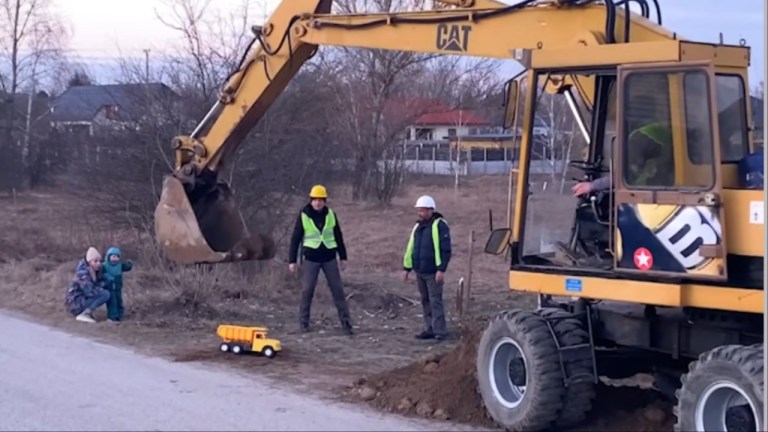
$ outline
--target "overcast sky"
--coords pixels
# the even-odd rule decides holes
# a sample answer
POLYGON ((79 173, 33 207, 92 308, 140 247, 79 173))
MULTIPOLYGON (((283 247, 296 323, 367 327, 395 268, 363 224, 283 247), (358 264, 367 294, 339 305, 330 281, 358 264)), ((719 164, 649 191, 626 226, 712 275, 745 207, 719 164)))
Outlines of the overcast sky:
MULTIPOLYGON (((162 0, 54 0, 60 13, 67 19, 73 32, 69 45, 72 55, 85 59, 91 57, 106 57, 123 55, 134 56, 143 56, 142 49, 167 48, 178 41, 178 36, 157 19, 154 11, 168 11, 162 0)), ((764 78, 764 55, 765 0, 658 0, 662 8, 663 26, 689 39, 717 43, 720 31, 724 34, 725 42, 735 44, 743 37, 752 48, 752 61, 750 69, 750 81, 753 86, 764 78)), ((263 0, 262 5, 256 6, 252 12, 254 22, 260 22, 264 12, 270 13, 280 0, 263 0)), ((218 8, 237 8, 243 0, 214 0, 211 4, 218 8)), ((511 60, 509 70, 516 66, 511 60)))

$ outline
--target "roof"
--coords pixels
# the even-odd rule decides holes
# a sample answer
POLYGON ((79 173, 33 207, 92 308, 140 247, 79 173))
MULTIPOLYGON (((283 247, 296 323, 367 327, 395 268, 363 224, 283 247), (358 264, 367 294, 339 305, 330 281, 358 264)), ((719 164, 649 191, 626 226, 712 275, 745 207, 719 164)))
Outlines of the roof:
POLYGON ((177 97, 176 93, 163 83, 149 83, 147 84, 123 84, 74 86, 69 88, 55 99, 51 121, 55 122, 78 121, 92 121, 100 110, 106 106, 118 106, 118 120, 129 121, 133 116, 146 111, 146 98, 164 98, 177 97))
POLYGON ((385 113, 389 116, 401 118, 415 118, 407 123, 419 126, 445 126, 449 125, 474 126, 487 126, 491 124, 489 121, 477 115, 470 111, 462 109, 454 109, 441 101, 425 98, 411 98, 407 99, 393 99, 387 102, 385 109, 385 113))
POLYGON ((458 109, 460 110, 455 110, 439 112, 429 112, 420 116, 414 124, 427 126, 448 125, 475 126, 486 126, 490 125, 490 122, 466 110, 458 109))

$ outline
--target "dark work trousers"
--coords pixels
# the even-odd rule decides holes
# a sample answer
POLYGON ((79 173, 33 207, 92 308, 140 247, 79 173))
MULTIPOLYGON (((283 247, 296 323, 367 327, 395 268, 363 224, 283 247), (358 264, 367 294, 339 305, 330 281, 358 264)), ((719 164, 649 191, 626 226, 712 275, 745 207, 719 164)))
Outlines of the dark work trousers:
POLYGON ((431 332, 436 335, 446 335, 447 331, 443 300, 443 290, 444 282, 437 282, 435 279, 435 274, 415 274, 423 308, 423 314, 426 327, 426 331, 431 332))
POLYGON ((300 324, 304 326, 309 324, 311 305, 320 270, 322 270, 328 283, 341 324, 345 327, 350 326, 350 319, 348 307, 343 289, 341 276, 338 261, 335 259, 322 263, 305 260, 302 264, 302 281, 303 289, 300 310, 300 324))

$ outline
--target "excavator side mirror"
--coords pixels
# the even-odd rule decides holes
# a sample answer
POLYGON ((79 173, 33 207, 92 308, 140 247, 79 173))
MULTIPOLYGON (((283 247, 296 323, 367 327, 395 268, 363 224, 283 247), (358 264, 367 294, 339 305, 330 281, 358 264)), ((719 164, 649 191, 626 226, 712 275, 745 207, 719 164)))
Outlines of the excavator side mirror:
POLYGON ((485 252, 489 254, 500 255, 504 253, 509 245, 509 241, 511 236, 511 230, 508 228, 501 228, 492 231, 485 245, 485 252))
POLYGON ((518 89, 518 81, 513 79, 508 82, 505 87, 505 99, 504 106, 505 108, 503 125, 506 130, 514 126, 515 117, 517 105, 518 89))

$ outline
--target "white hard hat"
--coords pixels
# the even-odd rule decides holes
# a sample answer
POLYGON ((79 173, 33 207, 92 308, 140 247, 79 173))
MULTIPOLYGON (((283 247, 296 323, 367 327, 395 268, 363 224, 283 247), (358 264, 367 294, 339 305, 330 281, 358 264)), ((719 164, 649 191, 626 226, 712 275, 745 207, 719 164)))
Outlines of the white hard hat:
POLYGON ((428 208, 435 209, 436 205, 434 200, 431 196, 425 195, 420 197, 419 197, 417 201, 416 200, 415 208, 428 208))

